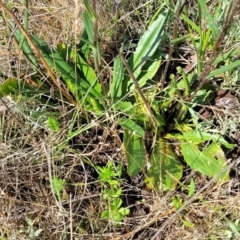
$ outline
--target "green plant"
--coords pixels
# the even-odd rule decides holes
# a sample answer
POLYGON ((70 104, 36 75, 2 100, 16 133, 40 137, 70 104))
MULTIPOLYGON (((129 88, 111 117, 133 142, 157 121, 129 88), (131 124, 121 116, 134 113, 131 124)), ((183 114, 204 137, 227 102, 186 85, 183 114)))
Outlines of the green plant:
POLYGON ((25 219, 28 225, 28 226, 27 230, 23 229, 22 228, 21 232, 27 233, 30 239, 34 240, 39 236, 42 231, 42 229, 35 230, 33 226, 34 224, 32 220, 30 218, 26 217, 25 219))
POLYGON ((110 220, 114 222, 114 223, 118 225, 124 218, 126 216, 129 214, 129 209, 122 207, 122 202, 123 204, 121 197, 122 192, 121 183, 121 177, 122 167, 123 166, 119 165, 115 168, 111 160, 105 167, 96 167, 97 171, 99 175, 99 179, 102 185, 103 185, 102 196, 103 194, 103 199, 106 201, 107 209, 102 212, 101 217, 104 219, 110 220))
POLYGON ((66 181, 63 179, 58 178, 54 176, 51 180, 51 182, 53 189, 54 192, 57 196, 58 201, 60 202, 62 198, 61 195, 62 195, 61 192, 64 188, 66 184, 66 181))
MULTIPOLYGON (((0 3, 14 21, 7 21, 11 30, 16 22, 18 29, 13 33, 22 50, 35 69, 40 66, 36 57, 38 56, 49 74, 51 83, 56 87, 52 92, 49 85, 40 81, 36 75, 31 84, 19 82, 15 79, 7 79, 0 87, 0 97, 9 94, 20 94, 27 97, 42 93, 49 98, 42 97, 41 101, 46 102, 53 96, 61 101, 67 101, 79 109, 82 117, 89 122, 93 119, 101 119, 106 115, 119 116, 116 120, 124 132, 122 146, 127 163, 127 171, 130 176, 135 176, 141 171, 146 171, 146 183, 149 188, 159 191, 174 189, 182 176, 183 165, 176 154, 171 142, 176 140, 180 142, 181 152, 187 165, 207 176, 217 176, 219 182, 229 180, 229 170, 222 171, 226 164, 226 159, 221 147, 232 148, 236 145, 230 144, 219 134, 212 134, 206 126, 206 122, 202 121, 195 110, 196 106, 209 104, 215 97, 215 88, 208 80, 217 75, 232 71, 239 65, 239 59, 227 65, 227 59, 231 58, 237 54, 237 48, 228 52, 223 57, 219 52, 224 35, 229 28, 234 14, 233 4, 224 7, 225 14, 221 14, 218 10, 213 17, 204 1, 198 0, 200 11, 199 18, 203 26, 202 17, 208 22, 209 28, 206 32, 202 30, 204 26, 199 27, 187 16, 183 1, 178 1, 175 7, 163 2, 150 21, 148 27, 139 40, 136 48, 127 60, 123 51, 127 45, 125 41, 118 55, 114 61, 113 74, 107 86, 102 83, 100 73, 102 66, 100 47, 98 40, 97 23, 95 9, 85 0, 86 11, 83 16, 85 29, 75 50, 64 43, 58 44, 54 50, 43 40, 33 35, 29 35, 6 7, 0 3), (186 40, 190 40, 197 53, 198 60, 197 73, 187 74, 181 67, 177 67, 179 78, 172 74, 167 80, 166 76, 174 48, 186 40), (189 29, 189 34, 177 37, 177 22, 182 17, 189 29), (159 82, 158 72, 164 60, 168 60, 162 76, 159 82), (147 150, 145 142, 148 135, 152 136, 151 145, 147 150), (204 66, 203 60, 208 52, 211 51, 211 56, 204 66), (223 22, 222 30, 218 30, 218 22, 223 22), (89 63, 93 57, 94 69, 89 63), (173 21, 173 30, 171 38, 171 25, 173 21), (54 73, 58 74, 58 81, 54 73), (168 44, 170 49, 167 55, 168 44), (32 48, 36 51, 36 56, 32 48)), ((50 117, 48 126, 57 131, 58 126, 56 121, 50 117)), ((114 200, 114 205, 118 211, 121 204, 121 200, 114 200)), ((69 140, 79 132, 70 133, 69 140)), ((92 124, 84 126, 88 129, 92 124)))
POLYGON ((236 219, 235 222, 232 222, 227 219, 226 219, 228 222, 229 228, 232 230, 227 230, 223 233, 226 235, 226 239, 228 240, 233 239, 233 237, 239 238, 240 236, 240 230, 239 223, 239 219, 236 219))

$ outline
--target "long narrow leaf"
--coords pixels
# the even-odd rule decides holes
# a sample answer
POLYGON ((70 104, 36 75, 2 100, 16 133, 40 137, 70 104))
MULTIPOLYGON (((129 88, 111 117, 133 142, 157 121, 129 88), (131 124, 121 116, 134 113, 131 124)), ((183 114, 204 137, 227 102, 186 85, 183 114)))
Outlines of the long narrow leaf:
POLYGON ((234 69, 235 68, 239 68, 240 64, 240 60, 238 60, 236 61, 231 63, 227 65, 221 67, 212 71, 211 72, 207 77, 209 80, 209 78, 217 76, 228 71, 230 71, 234 69))
POLYGON ((78 98, 77 94, 80 93, 81 95, 90 94, 93 98, 97 98, 100 99, 101 95, 94 89, 92 87, 88 82, 81 78, 79 74, 75 71, 75 67, 69 64, 61 57, 59 53, 49 48, 49 47, 44 41, 40 39, 35 36, 33 36, 35 43, 41 50, 42 53, 45 59, 49 66, 60 74, 66 83, 72 93, 78 98))
POLYGON ((207 8, 206 1, 204 0, 199 0, 198 2, 201 9, 203 15, 205 15, 206 19, 207 22, 209 27, 211 30, 213 38, 213 40, 216 40, 218 38, 219 34, 218 26, 217 25, 214 19, 210 13, 207 8))
POLYGON ((95 72, 91 66, 78 54, 73 50, 71 48, 70 52, 70 56, 77 66, 79 71, 79 75, 88 82, 90 83, 91 87, 92 88, 97 92, 100 94, 102 93, 102 89, 101 86, 98 81, 98 78, 95 72))
POLYGON ((113 75, 112 82, 110 86, 110 94, 113 100, 121 98, 122 94, 122 87, 124 76, 124 66, 122 62, 120 57, 119 56, 115 59, 114 64, 113 75))
MULTIPOLYGON (((20 47, 20 48, 28 59, 34 66, 35 67, 39 67, 38 61, 32 49, 26 39, 24 39, 20 47)), ((9 26, 12 31, 14 31, 14 35, 19 44, 20 44, 22 34, 20 30, 18 29, 14 29, 14 24, 13 22, 9 22, 9 26)))

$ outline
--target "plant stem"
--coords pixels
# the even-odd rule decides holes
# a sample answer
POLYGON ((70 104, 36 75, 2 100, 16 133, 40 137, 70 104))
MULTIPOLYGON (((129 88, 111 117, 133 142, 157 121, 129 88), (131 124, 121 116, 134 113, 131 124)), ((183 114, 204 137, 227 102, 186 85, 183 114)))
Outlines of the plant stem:
POLYGON ((151 124, 153 129, 155 130, 157 127, 154 117, 153 117, 154 115, 151 109, 150 105, 148 101, 144 95, 138 83, 138 82, 135 77, 126 60, 121 52, 119 53, 121 60, 122 58, 123 63, 125 66, 135 86, 135 88, 137 92, 141 98, 144 104, 145 105, 148 112, 150 123, 151 124))

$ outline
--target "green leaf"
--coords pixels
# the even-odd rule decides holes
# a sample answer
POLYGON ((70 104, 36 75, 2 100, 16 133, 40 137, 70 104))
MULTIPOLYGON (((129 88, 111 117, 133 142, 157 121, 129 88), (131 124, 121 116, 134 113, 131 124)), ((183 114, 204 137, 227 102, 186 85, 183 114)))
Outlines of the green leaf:
POLYGON ((92 20, 95 20, 96 19, 96 15, 93 8, 90 3, 91 2, 87 0, 83 0, 84 6, 85 4, 86 12, 92 20))
POLYGON ((86 29, 84 29, 81 36, 80 37, 80 41, 78 45, 77 46, 77 50, 78 54, 80 54, 85 60, 88 59, 90 51, 90 45, 91 45, 88 39, 88 37, 86 29))
POLYGON ((195 183, 193 179, 191 179, 191 181, 189 185, 188 192, 188 197, 194 196, 193 195, 195 192, 195 183))
MULTIPOLYGON (((86 80, 81 77, 78 71, 76 71, 75 66, 71 63, 64 60, 60 54, 49 47, 48 44, 41 39, 33 35, 33 40, 42 53, 44 58, 49 66, 51 68, 55 71, 60 75, 71 92, 81 104, 85 106, 89 110, 95 110, 98 114, 103 108, 99 101, 102 97, 102 94, 100 92, 99 85, 97 85, 97 81, 92 85, 86 80)), ((94 77, 94 82, 96 79, 94 77)))
POLYGON ((181 218, 182 223, 183 221, 184 226, 191 228, 195 226, 195 224, 189 221, 187 221, 181 218))
POLYGON ((220 54, 215 60, 213 64, 216 65, 220 63, 230 59, 234 57, 235 56, 237 56, 240 51, 240 46, 233 48, 230 49, 230 50, 220 54))
POLYGON ((182 207, 182 200, 180 196, 178 195, 174 196, 172 198, 172 203, 173 205, 177 210, 182 207))
POLYGON ((149 189, 154 189, 157 191, 163 191, 170 190, 175 188, 178 181, 181 179, 182 175, 182 170, 183 166, 174 152, 168 140, 167 140, 163 138, 159 138, 150 159, 150 167, 147 173, 147 177, 145 181, 149 189))
POLYGON ((198 91, 192 102, 194 103, 201 104, 210 104, 210 103, 214 98, 216 94, 214 93, 216 93, 216 89, 213 85, 207 84, 206 84, 201 88, 202 89, 198 91))
POLYGON ((145 146, 143 137, 139 136, 133 132, 126 130, 125 129, 124 134, 123 144, 124 154, 128 164, 127 169, 128 174, 133 177, 137 175, 140 171, 142 171, 146 164, 146 157, 145 146))
POLYGON ((207 8, 206 1, 204 0, 198 0, 198 1, 202 14, 205 15, 206 19, 206 21, 208 25, 211 30, 213 38, 213 40, 216 40, 218 38, 219 34, 218 26, 217 25, 214 19, 211 15, 207 8))
POLYGON ((48 125, 52 130, 56 132, 59 131, 59 123, 55 117, 49 116, 48 119, 48 125))
POLYGON ((13 22, 9 22, 9 26, 10 28, 14 33, 14 35, 17 41, 20 46, 21 49, 30 62, 34 64, 34 67, 39 67, 38 61, 28 42, 25 38, 21 40, 22 34, 22 32, 17 28, 18 29, 14 29, 14 24, 13 22), (20 41, 22 41, 21 45, 20 42, 20 41))
POLYGON ((122 62, 120 57, 119 56, 115 59, 114 64, 113 75, 112 82, 110 88, 110 94, 113 100, 116 99, 118 99, 122 97, 122 87, 124 75, 124 67, 123 62, 122 62))
POLYGON ((83 15, 83 17, 85 29, 87 33, 89 42, 90 42, 91 46, 93 46, 94 42, 94 34, 93 23, 87 12, 84 12, 83 15))
POLYGON ((60 43, 57 44, 57 51, 64 60, 64 61, 68 62, 69 61, 69 57, 71 49, 70 47, 65 44, 60 42, 60 43))
POLYGON ((124 130, 128 130, 134 133, 135 134, 136 134, 140 137, 144 137, 145 132, 144 131, 141 127, 132 120, 130 119, 121 119, 119 122, 119 123, 124 130))
MULTIPOLYGON (((185 83, 184 79, 181 79, 180 81, 176 83, 176 86, 172 85, 169 85, 165 90, 165 97, 166 99, 161 106, 162 106, 163 109, 168 109, 174 99, 174 97, 175 93, 179 90, 185 90, 185 83)), ((189 74, 187 77, 187 81, 188 81, 190 85, 196 81, 197 79, 197 75, 195 75, 189 74)))
POLYGON ((114 106, 113 104, 113 108, 118 111, 122 112, 122 113, 130 116, 134 116, 135 112, 135 105, 134 105, 131 103, 130 102, 118 101, 117 104, 116 102, 114 106))
MULTIPOLYGON (((131 68, 134 75, 137 79, 140 74, 144 65, 155 53, 156 52, 159 45, 163 40, 165 32, 165 25, 168 19, 170 11, 171 10, 167 9, 166 10, 160 13, 157 19, 153 22, 152 23, 140 39, 138 43, 138 45, 135 51, 131 56, 128 62, 130 68, 131 68)), ((124 82, 131 84, 130 77, 127 73, 125 76, 124 82)), ((142 82, 144 83, 147 79, 143 78, 139 84, 143 86, 142 82)), ((124 96, 127 92, 127 89, 124 89, 123 94, 124 96)), ((131 90, 135 89, 134 88, 134 85, 132 84, 131 90)), ((155 64, 154 66, 154 70, 156 68, 155 64)))
MULTIPOLYGON (((0 98, 7 95, 18 95, 24 93, 27 95, 28 91, 33 89, 30 85, 23 82, 21 82, 15 79, 9 78, 8 79, 4 81, 4 83, 0 85, 0 98)), ((30 93, 29 94, 30 96, 30 93)))
POLYGON ((213 143, 207 147, 202 151, 200 151, 198 145, 194 144, 190 142, 182 141, 181 144, 181 148, 184 158, 187 163, 193 170, 198 171, 204 175, 208 176, 213 177, 220 174, 218 178, 219 181, 224 181, 224 182, 229 180, 229 170, 227 169, 225 156, 221 148, 218 144, 214 143, 213 143))
POLYGON ((61 199, 60 192, 62 191, 66 184, 66 181, 63 179, 58 178, 54 176, 51 180, 51 182, 53 189, 54 192, 57 196, 59 201, 61 201, 61 199))
POLYGON ((234 69, 234 68, 238 68, 240 65, 240 60, 237 60, 237 61, 230 63, 221 67, 210 72, 210 74, 205 78, 209 79, 213 77, 215 77, 219 75, 228 71, 230 71, 234 69))
POLYGON ((141 69, 141 72, 138 77, 139 86, 142 87, 145 85, 148 80, 153 78, 159 69, 160 66, 162 61, 161 60, 162 56, 166 56, 158 49, 157 49, 153 56, 148 58, 146 61, 146 62, 141 69))
POLYGON ((230 149, 236 146, 234 145, 236 144, 230 144, 219 134, 214 134, 206 132, 200 131, 202 132, 196 131, 187 131, 189 132, 185 132, 182 134, 167 134, 165 137, 169 139, 172 139, 176 138, 176 139, 185 141, 190 143, 197 144, 204 143, 202 142, 208 141, 212 141, 215 143, 220 143, 226 147, 230 149))
POLYGON ((197 25, 196 24, 196 23, 189 18, 185 14, 181 13, 180 17, 190 26, 192 26, 190 27, 198 33, 202 32, 201 31, 201 28, 197 25))
MULTIPOLYGON (((25 4, 24 9, 24 28, 27 32, 29 20, 29 11, 28 4, 28 0, 24 0, 24 6, 25 4)), ((23 43, 25 39, 25 37, 22 33, 21 37, 19 46, 20 46, 21 49, 23 44, 23 43)))
POLYGON ((93 89, 101 95, 102 93, 102 89, 100 83, 98 82, 98 78, 95 72, 91 66, 78 54, 73 50, 71 48, 70 55, 71 57, 76 64, 78 68, 80 76, 91 84, 91 89, 93 89))

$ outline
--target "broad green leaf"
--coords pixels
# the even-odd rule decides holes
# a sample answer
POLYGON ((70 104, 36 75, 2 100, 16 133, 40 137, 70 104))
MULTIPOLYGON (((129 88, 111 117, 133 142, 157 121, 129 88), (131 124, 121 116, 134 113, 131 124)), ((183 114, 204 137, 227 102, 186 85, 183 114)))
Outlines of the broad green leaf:
MULTIPOLYGON (((154 55, 158 48, 161 41, 163 40, 165 32, 165 25, 168 19, 170 11, 167 8, 166 10, 160 13, 158 17, 148 28, 140 39, 138 43, 138 45, 135 51, 131 56, 128 62, 129 65, 135 77, 138 78, 146 61, 154 55)), ((131 82, 130 76, 126 73, 126 75, 124 81, 129 84, 132 85, 131 90, 133 90, 134 86, 131 82)), ((124 89, 123 94, 127 94, 127 89, 124 89)), ((141 82, 140 85, 142 85, 141 82)))
POLYGON ((216 94, 215 95, 216 89, 213 85, 207 84, 205 84, 197 93, 192 102, 194 103, 201 104, 210 104, 210 103, 214 98, 216 94))
POLYGON ((110 91, 109 93, 114 101, 115 98, 116 99, 118 99, 122 97, 122 85, 124 77, 124 66, 122 62, 120 57, 119 56, 115 59, 114 64, 113 74, 112 81, 110 87, 110 91))
POLYGON ((84 29, 80 38, 80 41, 78 45, 77 46, 77 50, 78 54, 80 54, 85 60, 89 58, 88 57, 90 52, 90 42, 89 42, 87 33, 86 29, 84 29))
MULTIPOLYGON (((54 104, 53 103, 49 101, 49 97, 44 97, 47 96, 45 95, 50 96, 50 91, 49 86, 47 90, 44 85, 40 87, 36 88, 35 89, 32 85, 25 83, 26 82, 16 80, 16 79, 9 78, 3 82, 0 86, 0 98, 1 98, 8 95, 12 95, 19 96, 19 95, 27 97, 38 96, 38 98, 42 104, 47 104, 52 106, 54 104)), ((54 96, 55 96, 60 98, 59 93, 60 92, 55 91, 53 92, 54 96)), ((34 112, 33 110, 32 113, 34 112)))
POLYGON ((150 166, 150 167, 147 173, 147 177, 145 181, 149 189, 154 189, 157 191, 163 191, 170 190, 175 188, 177 183, 181 178, 182 176, 183 166, 174 152, 168 140, 167 140, 163 138, 159 138, 153 152, 149 162, 150 166))
MULTIPOLYGON (((185 82, 182 78, 180 81, 176 83, 176 86, 170 85, 165 89, 165 96, 166 100, 161 105, 163 109, 168 109, 168 108, 171 104, 174 99, 174 96, 178 90, 185 90, 185 82)), ((197 75, 195 74, 189 74, 187 77, 187 81, 188 81, 190 85, 196 81, 197 79, 197 75)))
POLYGON ((169 14, 169 10, 165 10, 164 12, 160 13, 158 18, 151 24, 140 39, 138 43, 138 45, 135 51, 130 58, 129 62, 133 68, 132 69, 134 73, 136 73, 138 69, 142 68, 143 64, 154 54, 157 49, 162 37, 163 37, 164 33, 165 23, 167 22, 169 14))
POLYGON ((75 77, 75 69, 68 65, 60 55, 59 53, 50 48, 46 42, 39 38, 33 35, 33 39, 35 43, 41 52, 45 60, 51 69, 52 69, 60 74, 64 80, 71 92, 77 97, 79 87, 76 83, 76 81, 80 81, 80 77, 75 77))
POLYGON ((132 177, 136 176, 139 172, 143 170, 146 164, 146 155, 145 148, 144 139, 133 132, 130 131, 125 129, 124 134, 123 144, 124 154, 128 164, 127 169, 128 174, 132 177))
POLYGON ((76 64, 78 68, 79 72, 79 75, 91 84, 91 87, 95 90, 100 94, 102 93, 102 89, 100 83, 98 82, 98 78, 95 72, 91 66, 78 54, 73 50, 71 48, 70 55, 72 59, 76 64))
POLYGON ((190 132, 185 132, 182 134, 167 134, 165 137, 169 139, 173 139, 175 138, 182 141, 186 141, 192 144, 199 144, 208 141, 212 141, 215 143, 220 143, 226 147, 231 149, 231 148, 235 147, 235 144, 230 144, 219 134, 214 134, 206 132, 192 131, 188 131, 190 132))
POLYGON ((101 94, 95 89, 93 87, 89 82, 81 78, 79 74, 75 69, 74 65, 65 61, 64 60, 59 53, 50 48, 43 40, 35 36, 32 37, 35 43, 41 51, 45 60, 50 67, 60 75, 71 92, 80 102, 80 99, 82 104, 90 107, 89 111, 93 109, 97 111, 101 108, 101 104, 99 104, 99 100, 102 98, 102 94, 101 94))
POLYGON ((182 153, 184 158, 187 163, 193 170, 198 171, 204 175, 212 177, 219 175, 217 179, 220 181, 228 181, 229 179, 229 170, 227 169, 225 157, 223 152, 221 148, 218 144, 214 143, 213 143, 207 147, 202 151, 199 150, 198 145, 191 143, 192 142, 181 141, 181 147, 182 153))
POLYGON ((132 120, 128 118, 129 119, 123 119, 119 121, 119 123, 124 130, 128 130, 136 134, 140 137, 144 137, 145 132, 144 131, 141 127, 132 120))
POLYGON ((144 64, 141 70, 141 72, 138 77, 139 86, 142 87, 145 85, 148 80, 153 78, 159 69, 159 68, 161 64, 161 60, 162 56, 166 56, 158 49, 157 49, 154 54, 151 58, 147 59, 146 63, 144 64))
POLYGON ((113 105, 113 108, 118 111, 122 112, 122 113, 130 116, 134 116, 135 114, 135 105, 134 105, 131 103, 129 102, 119 101, 113 105))
POLYGON ((150 125, 149 123, 150 121, 150 114, 147 107, 146 106, 143 100, 138 93, 139 92, 135 92, 135 97, 136 101, 135 108, 135 117, 138 121, 139 122, 145 125, 147 129, 150 125))

